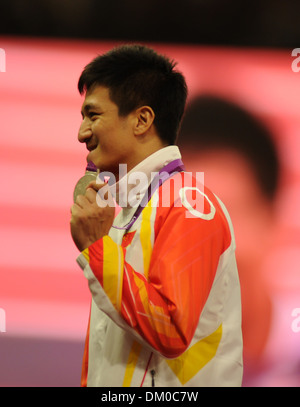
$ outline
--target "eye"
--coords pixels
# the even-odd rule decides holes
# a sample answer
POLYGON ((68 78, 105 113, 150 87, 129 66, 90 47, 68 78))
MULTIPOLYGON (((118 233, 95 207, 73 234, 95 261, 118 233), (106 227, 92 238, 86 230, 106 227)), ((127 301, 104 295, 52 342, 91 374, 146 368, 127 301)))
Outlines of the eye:
POLYGON ((90 119, 96 119, 99 115, 100 117, 100 113, 94 112, 89 112, 88 116, 89 116, 90 119))

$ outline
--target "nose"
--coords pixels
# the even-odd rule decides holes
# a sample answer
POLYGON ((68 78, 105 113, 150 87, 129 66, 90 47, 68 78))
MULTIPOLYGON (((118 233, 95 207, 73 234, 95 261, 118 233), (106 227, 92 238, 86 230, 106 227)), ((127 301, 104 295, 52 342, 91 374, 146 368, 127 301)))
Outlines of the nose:
POLYGON ((79 129, 78 134, 78 141, 82 143, 83 143, 92 136, 92 133, 90 125, 86 119, 85 117, 82 122, 79 129))

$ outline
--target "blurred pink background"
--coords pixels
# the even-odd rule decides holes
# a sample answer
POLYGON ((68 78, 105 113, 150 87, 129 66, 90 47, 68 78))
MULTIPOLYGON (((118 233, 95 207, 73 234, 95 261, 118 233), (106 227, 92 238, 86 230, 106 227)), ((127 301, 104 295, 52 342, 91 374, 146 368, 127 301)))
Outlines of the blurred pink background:
MULTIPOLYGON (((86 152, 84 147, 77 142, 77 133, 81 119, 80 111, 82 99, 77 90, 77 80, 84 66, 98 54, 108 50, 118 43, 0 38, 0 46, 6 53, 6 72, 0 73, 0 248, 0 309, 5 311, 6 332, 0 332, 0 386, 79 386, 84 339, 89 315, 90 297, 85 278, 75 261, 78 254, 69 233, 70 210, 74 185, 84 172, 86 152)), ((282 170, 271 246, 262 260, 265 280, 272 299, 273 315, 267 344, 262 355, 263 367, 252 377, 247 385, 260 386, 300 386, 300 333, 292 329, 293 311, 300 307, 300 73, 293 72, 291 52, 272 50, 147 44, 178 62, 178 68, 186 75, 191 97, 201 92, 211 92, 239 103, 266 123, 272 131, 282 165, 282 170)), ((232 214, 238 244, 246 253, 256 249, 255 235, 243 234, 237 218, 232 214)), ((217 194, 222 195, 224 180, 212 174, 205 174, 205 182, 217 194)), ((235 200, 235 184, 227 181, 227 191, 232 185, 232 193, 227 199, 235 200)), ((196 165, 186 155, 186 167, 196 169, 196 165)), ((241 168, 239 183, 244 185, 246 181, 241 168)))

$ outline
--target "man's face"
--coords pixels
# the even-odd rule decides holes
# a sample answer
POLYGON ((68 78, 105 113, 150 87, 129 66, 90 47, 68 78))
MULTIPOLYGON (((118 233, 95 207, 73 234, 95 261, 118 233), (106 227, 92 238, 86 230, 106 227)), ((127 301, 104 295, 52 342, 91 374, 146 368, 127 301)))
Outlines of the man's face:
POLYGON ((134 113, 124 117, 120 117, 118 107, 115 103, 111 101, 108 88, 100 86, 97 86, 86 92, 85 100, 84 100, 81 111, 83 120, 79 130, 78 137, 79 142, 86 143, 86 148, 90 151, 87 157, 87 161, 91 161, 102 171, 107 171, 113 173, 117 179, 119 168, 119 164, 127 164, 130 170, 131 164, 131 158, 133 154, 134 134, 133 130, 134 118, 134 113))

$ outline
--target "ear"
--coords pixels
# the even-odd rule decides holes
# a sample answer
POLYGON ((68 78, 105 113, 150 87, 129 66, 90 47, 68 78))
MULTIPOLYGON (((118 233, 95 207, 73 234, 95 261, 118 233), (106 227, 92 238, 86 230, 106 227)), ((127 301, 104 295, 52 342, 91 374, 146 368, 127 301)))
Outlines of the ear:
POLYGON ((154 112, 152 108, 148 106, 143 106, 139 108, 138 108, 135 113, 136 113, 135 129, 134 129, 136 137, 144 134, 149 130, 153 123, 155 116, 154 112))

